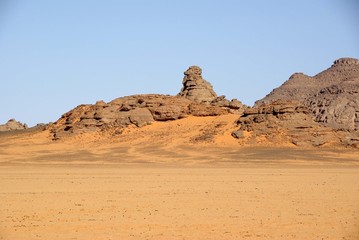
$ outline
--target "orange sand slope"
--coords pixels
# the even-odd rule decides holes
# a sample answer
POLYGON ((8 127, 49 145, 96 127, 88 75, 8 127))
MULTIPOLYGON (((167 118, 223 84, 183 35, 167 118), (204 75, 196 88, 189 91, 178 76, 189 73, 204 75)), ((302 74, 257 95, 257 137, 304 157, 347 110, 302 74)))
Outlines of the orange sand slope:
POLYGON ((264 139, 254 146, 241 145, 239 141, 231 136, 231 132, 237 128, 235 122, 239 115, 229 114, 215 117, 190 117, 174 121, 162 122, 157 122, 141 128, 133 127, 128 127, 119 135, 112 135, 107 132, 91 132, 73 136, 53 142, 50 130, 40 131, 28 131, 13 133, 7 133, 0 135, 0 165, 26 163, 47 164, 76 163, 96 164, 100 163, 105 164, 151 163, 182 164, 188 165, 199 164, 273 164, 278 163, 314 165, 358 165, 358 150, 349 149, 319 148, 299 148, 289 144, 280 142, 275 146, 269 146, 264 139))

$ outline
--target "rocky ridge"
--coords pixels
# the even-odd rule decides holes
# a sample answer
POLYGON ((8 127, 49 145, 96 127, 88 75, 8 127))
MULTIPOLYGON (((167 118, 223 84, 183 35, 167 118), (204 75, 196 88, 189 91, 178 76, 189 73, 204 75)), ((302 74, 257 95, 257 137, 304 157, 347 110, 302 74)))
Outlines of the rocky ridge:
POLYGON ((337 130, 348 131, 353 143, 359 142, 359 60, 354 58, 341 58, 335 61, 330 68, 312 77, 302 74, 294 74, 283 84, 274 90, 264 98, 256 102, 256 106, 263 104, 269 104, 274 101, 278 100, 297 101, 308 108, 309 112, 313 115, 315 121, 323 125, 337 130))

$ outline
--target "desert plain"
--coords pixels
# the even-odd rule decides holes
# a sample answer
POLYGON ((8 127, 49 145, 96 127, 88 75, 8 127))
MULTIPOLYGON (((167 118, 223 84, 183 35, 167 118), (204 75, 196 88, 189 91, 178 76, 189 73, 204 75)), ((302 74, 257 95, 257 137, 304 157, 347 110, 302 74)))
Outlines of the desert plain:
POLYGON ((183 86, 178 95, 145 94, 121 97, 108 102, 98 101, 94 104, 81 104, 63 115, 55 122, 30 128, 12 119, 0 127, 0 195, 0 240, 17 239, 232 239, 306 239, 359 240, 359 59, 342 58, 334 61, 331 67, 312 77, 301 73, 295 73, 281 86, 275 89, 252 107, 246 106, 236 99, 229 100, 215 93, 211 84, 202 78, 202 69, 194 65, 184 72, 183 86))
POLYGON ((218 117, 191 117, 169 122, 157 122, 141 128, 129 127, 117 138, 100 136, 96 133, 90 133, 58 142, 49 142, 49 131, 29 131, 0 134, 0 239, 219 239, 359 239, 359 163, 357 150, 334 148, 301 148, 286 146, 271 147, 261 146, 236 146, 236 139, 227 135, 236 127, 233 122, 237 116, 231 114, 218 117), (214 133, 212 140, 193 144, 192 140, 202 136, 203 129, 215 127, 221 122, 219 133, 214 133))

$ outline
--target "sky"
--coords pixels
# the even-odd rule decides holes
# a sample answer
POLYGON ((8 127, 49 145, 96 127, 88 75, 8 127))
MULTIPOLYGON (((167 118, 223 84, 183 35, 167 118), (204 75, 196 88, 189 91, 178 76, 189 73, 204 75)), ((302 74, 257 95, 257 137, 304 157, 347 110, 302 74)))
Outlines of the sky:
POLYGON ((12 117, 31 126, 41 123, 55 122, 63 114, 81 104, 93 104, 98 100, 110 101, 118 97, 136 94, 154 93, 175 95, 180 91, 184 72, 189 66, 198 65, 203 69, 203 77, 211 83, 218 95, 224 95, 229 99, 236 98, 249 106, 288 79, 294 72, 303 72, 312 76, 330 67, 334 60, 343 57, 359 58, 359 0, 303 0, 299 1, 277 0, 171 0, 101 0, 0 0, 0 125, 12 117))

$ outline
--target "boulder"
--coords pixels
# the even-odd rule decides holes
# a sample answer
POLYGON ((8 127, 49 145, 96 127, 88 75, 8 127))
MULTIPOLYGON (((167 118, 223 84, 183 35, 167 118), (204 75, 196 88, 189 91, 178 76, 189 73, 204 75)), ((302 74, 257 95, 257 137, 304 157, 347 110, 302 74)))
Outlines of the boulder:
POLYGON ((145 108, 137 108, 133 110, 132 111, 129 117, 130 122, 138 127, 141 127, 149 124, 153 122, 154 120, 154 119, 149 109, 145 108))

